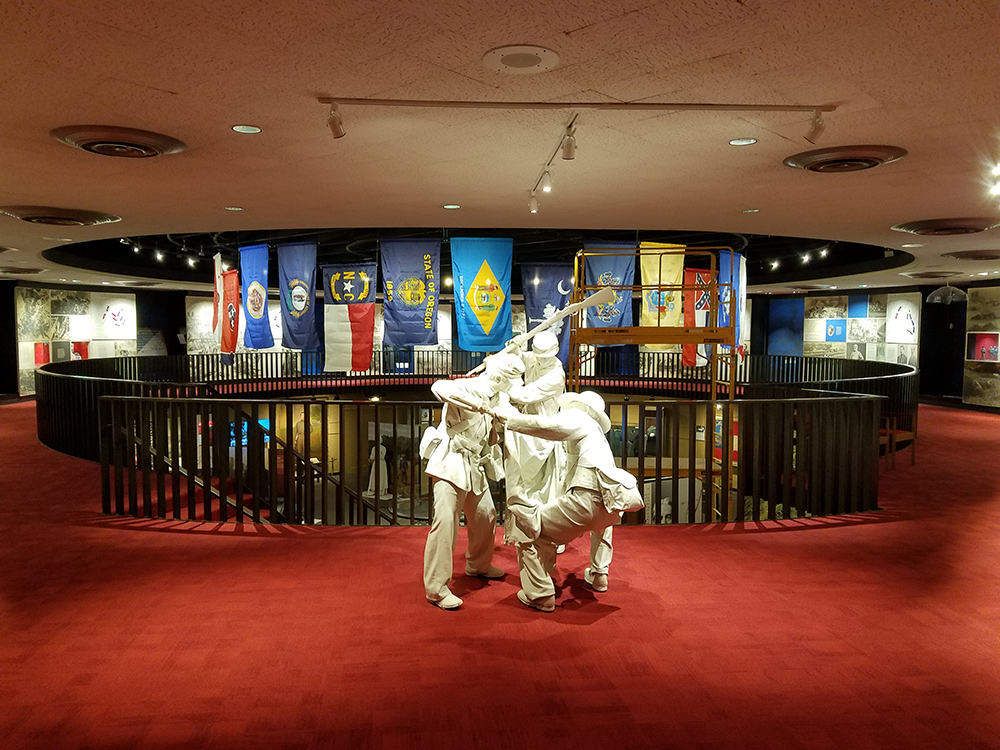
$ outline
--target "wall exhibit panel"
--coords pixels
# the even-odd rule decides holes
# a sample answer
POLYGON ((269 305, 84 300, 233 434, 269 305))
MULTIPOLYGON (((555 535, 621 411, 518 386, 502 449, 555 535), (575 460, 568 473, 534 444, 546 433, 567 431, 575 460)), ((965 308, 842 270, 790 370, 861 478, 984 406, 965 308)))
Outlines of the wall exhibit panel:
POLYGON ((965 361, 963 383, 963 403, 995 407, 1000 407, 1000 364, 992 361, 991 341, 997 341, 997 332, 1000 332, 1000 287, 980 287, 968 289, 967 325, 968 341, 967 360, 982 360, 980 361, 965 361))

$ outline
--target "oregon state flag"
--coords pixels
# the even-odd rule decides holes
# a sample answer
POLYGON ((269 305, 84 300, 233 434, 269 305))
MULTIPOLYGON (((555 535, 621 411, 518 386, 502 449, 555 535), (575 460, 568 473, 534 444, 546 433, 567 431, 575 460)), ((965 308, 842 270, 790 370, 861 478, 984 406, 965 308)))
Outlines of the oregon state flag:
POLYGON ((452 269, 459 347, 466 351, 500 351, 512 337, 512 320, 510 296, 513 240, 509 238, 451 238, 452 269))
POLYGON ((439 297, 439 275, 441 241, 437 240, 380 240, 381 267, 383 287, 384 344, 392 346, 434 345, 438 343, 437 316, 439 297))
POLYGON ((275 346, 269 320, 267 307, 268 269, 268 244, 260 244, 240 248, 240 274, 242 282, 243 302, 246 315, 244 338, 244 345, 250 349, 267 349, 275 346))
POLYGON ((370 369, 373 351, 376 289, 376 263, 371 263, 323 265, 324 292, 325 356, 324 371, 366 371, 370 369))

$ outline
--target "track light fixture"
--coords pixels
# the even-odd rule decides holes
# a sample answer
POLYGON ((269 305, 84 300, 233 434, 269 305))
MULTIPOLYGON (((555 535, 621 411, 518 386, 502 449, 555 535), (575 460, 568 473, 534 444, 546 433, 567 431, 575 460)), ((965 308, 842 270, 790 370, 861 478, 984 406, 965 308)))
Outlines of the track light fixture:
POLYGON ((825 123, 822 116, 822 111, 819 109, 815 109, 811 123, 811 127, 805 138, 808 142, 815 145, 825 130, 825 123))
POLYGON ((562 143, 562 160, 571 160, 575 159, 576 146, 575 133, 575 129, 567 126, 562 143))
POLYGON ((337 139, 342 138, 346 133, 338 106, 336 102, 330 102, 330 110, 327 120, 327 124, 334 138, 337 139))
POLYGON ((537 198, 533 191, 529 201, 529 212, 533 214, 537 214, 539 210, 539 204, 537 198))
POLYGON ((539 184, 539 188, 540 188, 542 192, 548 193, 552 191, 552 182, 551 175, 549 171, 545 171, 543 174, 539 184))

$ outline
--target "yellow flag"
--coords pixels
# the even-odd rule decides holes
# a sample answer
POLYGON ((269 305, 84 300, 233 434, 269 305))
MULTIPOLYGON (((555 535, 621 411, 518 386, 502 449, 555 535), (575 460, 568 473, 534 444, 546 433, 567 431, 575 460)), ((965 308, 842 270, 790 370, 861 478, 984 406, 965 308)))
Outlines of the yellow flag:
MULTIPOLYGON (((681 287, 683 281, 684 253, 675 253, 661 254, 665 251, 677 251, 686 249, 686 245, 648 242, 641 242, 640 247, 642 298, 640 304, 640 326, 657 327, 682 327, 682 292, 680 288, 668 289, 655 288, 665 286, 681 287)), ((677 345, 656 345, 650 344, 645 347, 651 350, 674 350, 677 345)))

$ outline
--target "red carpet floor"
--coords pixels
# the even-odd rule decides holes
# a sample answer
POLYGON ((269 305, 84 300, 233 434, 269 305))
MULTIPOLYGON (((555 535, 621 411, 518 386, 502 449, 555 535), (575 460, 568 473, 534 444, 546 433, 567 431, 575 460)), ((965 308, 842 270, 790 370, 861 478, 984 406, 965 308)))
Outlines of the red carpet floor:
MULTIPOLYGON (((520 606, 514 576, 492 583, 460 578, 454 588, 467 602, 457 613, 426 605, 419 580, 425 529, 305 529, 124 520, 100 515, 98 466, 52 452, 36 442, 33 403, 0 407, 0 745, 4 748, 582 748, 999 748, 1000 731, 1000 417, 923 406, 917 466, 905 457, 882 476, 882 512, 844 518, 767 524, 620 529, 609 592, 596 596, 581 585, 585 545, 578 541, 560 560, 560 607, 548 616, 520 606)), ((496 560, 513 571, 510 549, 500 546, 496 560)))

